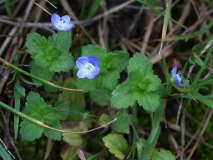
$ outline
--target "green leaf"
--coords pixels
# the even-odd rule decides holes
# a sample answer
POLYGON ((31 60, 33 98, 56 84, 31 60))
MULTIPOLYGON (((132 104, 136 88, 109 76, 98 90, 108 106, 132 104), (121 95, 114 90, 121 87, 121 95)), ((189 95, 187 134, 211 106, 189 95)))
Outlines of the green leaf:
POLYGON ((116 118, 118 119, 114 122, 113 123, 113 127, 114 129, 119 131, 122 130, 127 129, 130 125, 129 119, 128 118, 126 114, 122 112, 121 113, 120 111, 116 113, 115 118, 116 118))
POLYGON ((69 50, 71 46, 71 39, 69 35, 69 32, 67 31, 63 32, 58 32, 55 34, 53 34, 53 36, 48 38, 48 40, 51 44, 51 45, 56 47, 58 50, 64 54, 68 54, 69 52, 69 50))
POLYGON ((29 34, 27 36, 27 40, 26 45, 29 52, 32 56, 38 66, 49 69, 51 71, 59 72, 63 71, 65 72, 73 68, 74 66, 74 60, 72 56, 73 55, 68 54, 69 52, 70 43, 70 39, 68 35, 68 33, 61 33, 61 32, 56 35, 54 35, 48 39, 49 41, 44 37, 42 37, 38 34, 37 33, 29 34))
POLYGON ((155 111, 159 105, 160 103, 160 97, 158 93, 156 92, 143 92, 145 93, 141 92, 142 93, 137 92, 135 96, 136 96, 138 100, 138 104, 141 106, 143 106, 143 108, 147 111, 151 112, 155 112, 155 111))
POLYGON ((100 81, 102 82, 103 87, 107 88, 108 89, 112 89, 110 90, 115 89, 113 88, 117 85, 119 77, 120 77, 120 75, 118 71, 119 70, 111 70, 113 71, 109 71, 100 77, 100 81))
POLYGON ((111 102, 112 106, 113 107, 119 109, 124 108, 128 108, 129 106, 133 106, 135 102, 135 98, 131 95, 133 95, 133 91, 130 90, 130 86, 126 83, 122 83, 122 84, 117 86, 116 88, 117 89, 112 92, 111 102))
POLYGON ((41 54, 45 54, 46 50, 46 47, 47 49, 50 45, 50 44, 46 39, 45 37, 41 36, 37 33, 30 33, 32 34, 27 34, 26 45, 27 49, 29 53, 30 54, 31 54, 34 59, 36 55, 41 54))
POLYGON ((119 71, 120 72, 125 69, 128 63, 129 59, 129 54, 123 51, 115 50, 115 51, 108 53, 106 57, 104 59, 104 68, 105 66, 106 70, 110 70, 108 71, 115 69, 119 71))
POLYGON ((93 2, 89 10, 88 16, 87 17, 88 19, 92 18, 98 9, 101 2, 101 0, 97 0, 93 1, 93 2))
POLYGON ((76 84, 77 88, 83 90, 83 92, 93 91, 94 90, 99 86, 100 86, 100 83, 99 78, 92 79, 92 80, 85 78, 82 79, 78 78, 76 84))
POLYGON ((103 87, 110 89, 114 89, 114 88, 117 84, 120 77, 120 72, 125 69, 128 63, 129 57, 129 55, 125 52, 116 50, 116 51, 111 52, 106 55, 100 63, 101 72, 100 73, 100 80, 102 83, 103 87))
POLYGON ((151 139, 153 138, 150 136, 149 136, 145 147, 142 151, 140 156, 141 158, 141 160, 150 160, 151 156, 157 142, 160 132, 160 128, 159 128, 155 137, 154 140, 153 139, 151 143, 150 140, 151 139))
POLYGON ((93 91, 90 92, 90 96, 91 100, 95 102, 97 104, 101 106, 106 106, 108 103, 109 105, 111 94, 112 91, 104 88, 100 88, 102 89, 97 89, 93 91))
MULTIPOLYGON (((62 94, 59 95, 58 101, 65 101, 69 103, 70 104, 75 103, 79 103, 77 104, 83 105, 85 100, 84 97, 83 93, 78 91, 74 92, 76 91, 71 91, 73 92, 65 90, 64 90, 62 94)), ((76 83, 75 79, 71 78, 67 78, 64 83, 63 87, 68 88, 76 89, 76 83)))
POLYGON ((116 157, 120 159, 124 159, 125 158, 125 154, 128 148, 128 144, 126 140, 122 135, 116 134, 111 133, 104 137, 102 139, 106 147, 110 149, 109 150, 113 155, 114 153, 116 157))
POLYGON ((12 160, 12 159, 8 153, 2 145, 0 143, 0 157, 4 158, 2 159, 5 160, 12 160))
MULTIPOLYGON (((43 98, 41 98, 39 94, 31 91, 28 95, 26 99, 27 99, 27 102, 25 103, 25 107, 23 111, 23 113, 29 116, 42 122, 47 125, 57 129, 62 129, 58 118, 58 114, 57 109, 52 107, 44 102, 43 98)), ((50 130, 42 127, 34 123, 27 120, 23 120, 20 125, 21 127, 20 132, 24 140, 34 141, 36 138, 40 138, 43 132, 46 136, 50 137, 55 140, 61 140, 62 133, 50 130)))
POLYGON ((137 54, 136 52, 132 58, 131 57, 129 61, 128 72, 136 72, 137 70, 138 74, 140 74, 141 76, 150 75, 148 74, 153 74, 152 65, 152 64, 145 55, 142 54, 137 52, 137 54))
POLYGON ((70 108, 69 104, 65 101, 61 101, 56 103, 55 103, 54 107, 57 108, 58 112, 58 118, 61 120, 66 120, 68 117, 70 113, 70 108))
POLYGON ((168 150, 163 149, 161 148, 157 148, 159 149, 154 149, 153 153, 152 154, 151 160, 176 160, 175 156, 168 150))
POLYGON ((72 56, 73 55, 62 53, 58 50, 57 49, 57 48, 53 46, 49 46, 46 50, 45 54, 39 54, 35 56, 35 60, 36 64, 42 67, 47 68, 51 71, 57 72, 61 72, 61 71, 65 72, 68 71, 74 67, 74 60, 72 56))
POLYGON ((83 119, 83 115, 85 111, 83 107, 78 104, 74 103, 72 103, 70 107, 69 119, 71 120, 80 121, 83 119))
POLYGON ((87 56, 87 57, 92 55, 97 57, 100 62, 104 57, 105 55, 106 57, 106 53, 105 49, 104 49, 101 47, 97 45, 95 45, 89 44, 89 45, 82 47, 81 52, 82 50, 82 56, 87 56))
MULTIPOLYGON (((20 104, 21 96, 25 96, 25 88, 20 85, 19 83, 15 83, 14 90, 15 105, 15 109, 18 111, 20 111, 20 104)), ((14 136, 16 140, 17 138, 18 133, 19 121, 19 116, 14 114, 14 136)))
POLYGON ((158 108, 157 108, 155 113, 154 114, 154 119, 152 123, 153 124, 151 133, 150 134, 150 142, 151 144, 157 135, 157 132, 160 126, 160 124, 162 116, 163 109, 162 104, 162 99, 161 102, 158 108))
POLYGON ((39 139, 41 137, 44 130, 44 128, 32 122, 25 120, 23 120, 20 125, 21 129, 20 128, 20 133, 22 136, 23 140, 32 141, 36 140, 34 139, 39 139))
MULTIPOLYGON (((101 126, 106 124, 110 122, 111 120, 111 119, 108 115, 104 114, 103 114, 99 117, 98 122, 98 124, 101 126)), ((110 125, 108 125, 103 128, 106 128, 110 125)))
MULTIPOLYGON (((46 68, 44 68, 36 64, 34 60, 33 59, 30 63, 30 71, 33 75, 37 75, 36 76, 45 80, 50 81, 52 78, 54 74, 55 73, 46 68)), ((40 81, 33 79, 33 82, 37 84, 41 84, 42 86, 42 83, 40 81)))
POLYGON ((141 81, 139 82, 139 86, 141 89, 147 91, 145 92, 150 92, 158 90, 159 87, 161 83, 161 80, 155 75, 146 75, 145 77, 141 77, 141 81))

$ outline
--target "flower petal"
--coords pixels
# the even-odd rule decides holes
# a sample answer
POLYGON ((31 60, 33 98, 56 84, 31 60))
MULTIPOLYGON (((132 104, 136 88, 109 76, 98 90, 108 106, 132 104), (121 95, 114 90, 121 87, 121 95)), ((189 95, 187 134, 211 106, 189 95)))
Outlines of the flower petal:
POLYGON ((87 76, 88 79, 93 79, 99 74, 100 70, 100 68, 99 67, 95 67, 91 70, 90 70, 87 76))
POLYGON ((172 75, 176 75, 177 71, 177 66, 174 66, 172 70, 172 75))
POLYGON ((179 86, 183 86, 181 87, 185 86, 182 82, 181 84, 182 80, 183 77, 181 75, 177 74, 173 77, 173 78, 176 84, 177 83, 179 86))
POLYGON ((81 57, 80 57, 76 60, 76 64, 77 68, 79 68, 80 69, 85 67, 89 64, 88 59, 87 57, 83 56, 81 57))
POLYGON ((88 62, 92 64, 94 67, 98 67, 99 66, 98 61, 98 59, 94 56, 89 56, 88 58, 88 62))
POLYGON ((78 78, 84 78, 88 76, 89 72, 89 70, 85 68, 81 68, 83 69, 80 69, 77 73, 78 78))
POLYGON ((52 24, 55 29, 59 27, 57 27, 60 23, 60 17, 56 14, 52 14, 51 19, 52 24))
POLYGON ((60 16, 56 14, 52 14, 51 19, 52 24, 55 30, 56 29, 58 31, 65 31, 69 30, 74 27, 74 24, 70 22, 70 17, 67 15, 64 16, 60 18, 60 16))
POLYGON ((62 21, 64 21, 64 23, 70 23, 70 17, 67 15, 61 17, 62 21))
POLYGON ((63 24, 63 31, 65 31, 69 30, 75 26, 73 23, 65 24, 67 23, 63 24))

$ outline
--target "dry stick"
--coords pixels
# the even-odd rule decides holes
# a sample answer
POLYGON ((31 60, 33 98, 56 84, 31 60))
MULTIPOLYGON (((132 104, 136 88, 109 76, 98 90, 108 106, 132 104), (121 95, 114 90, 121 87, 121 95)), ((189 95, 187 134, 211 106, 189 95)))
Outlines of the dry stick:
POLYGON ((39 4, 35 2, 33 1, 35 0, 30 0, 39 7, 43 9, 44 11, 50 15, 53 15, 49 12, 43 7, 39 4))
POLYGON ((149 40, 153 30, 154 22, 154 17, 149 17, 148 30, 147 28, 146 32, 144 36, 144 41, 143 39, 140 51, 143 55, 144 53, 145 55, 147 47, 148 43, 147 43, 149 40))
MULTIPOLYGON (((65 0, 60 0, 64 8, 75 21, 79 21, 79 19, 77 18, 75 14, 70 7, 67 1, 65 0)), ((90 40, 92 43, 96 45, 97 44, 94 40, 88 33, 85 29, 83 25, 79 24, 81 29, 90 40)))
POLYGON ((202 130, 201 131, 200 135, 199 135, 198 139, 195 144, 191 151, 189 156, 188 156, 187 160, 190 160, 191 157, 195 151, 199 144, 200 140, 201 139, 203 135, 210 120, 212 116, 213 110, 213 109, 210 109, 210 111, 204 125, 202 130))

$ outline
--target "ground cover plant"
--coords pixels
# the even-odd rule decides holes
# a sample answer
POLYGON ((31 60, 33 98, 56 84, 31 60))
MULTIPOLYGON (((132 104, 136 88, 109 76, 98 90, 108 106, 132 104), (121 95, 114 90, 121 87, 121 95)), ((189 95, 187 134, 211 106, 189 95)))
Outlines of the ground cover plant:
POLYGON ((141 0, 128 0, 124 1, 100 0, 94 1, 86 0, 64 1, 31 1, 27 0, 13 1, 5 0, 0 3, 0 116, 0 157, 6 160, 15 159, 61 159, 65 160, 76 159, 86 160, 105 159, 130 159, 149 160, 200 159, 211 160, 213 156, 212 122, 211 122, 213 103, 212 98, 213 70, 212 63, 213 41, 211 32, 213 23, 212 16, 213 3, 209 0, 188 1, 156 0, 145 1, 141 0))

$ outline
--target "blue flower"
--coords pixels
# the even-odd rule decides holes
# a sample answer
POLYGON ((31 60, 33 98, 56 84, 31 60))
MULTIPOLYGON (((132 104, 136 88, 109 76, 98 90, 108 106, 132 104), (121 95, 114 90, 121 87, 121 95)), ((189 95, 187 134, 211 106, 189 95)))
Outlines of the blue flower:
POLYGON ((83 78, 87 77, 89 79, 93 79, 98 75, 100 71, 98 59, 94 56, 88 56, 90 57, 81 56, 83 57, 79 57, 76 61, 76 65, 79 70, 77 73, 78 78, 83 78))
POLYGON ((70 22, 70 17, 67 15, 64 16, 60 18, 59 15, 55 14, 52 14, 51 19, 52 24, 55 30, 56 29, 58 31, 65 31, 69 30, 74 27, 74 24, 70 22))
POLYGON ((175 83, 182 87, 185 86, 182 82, 183 77, 181 73, 182 72, 178 72, 177 74, 177 66, 174 66, 173 70, 172 71, 172 77, 174 82, 175 80, 175 83))

